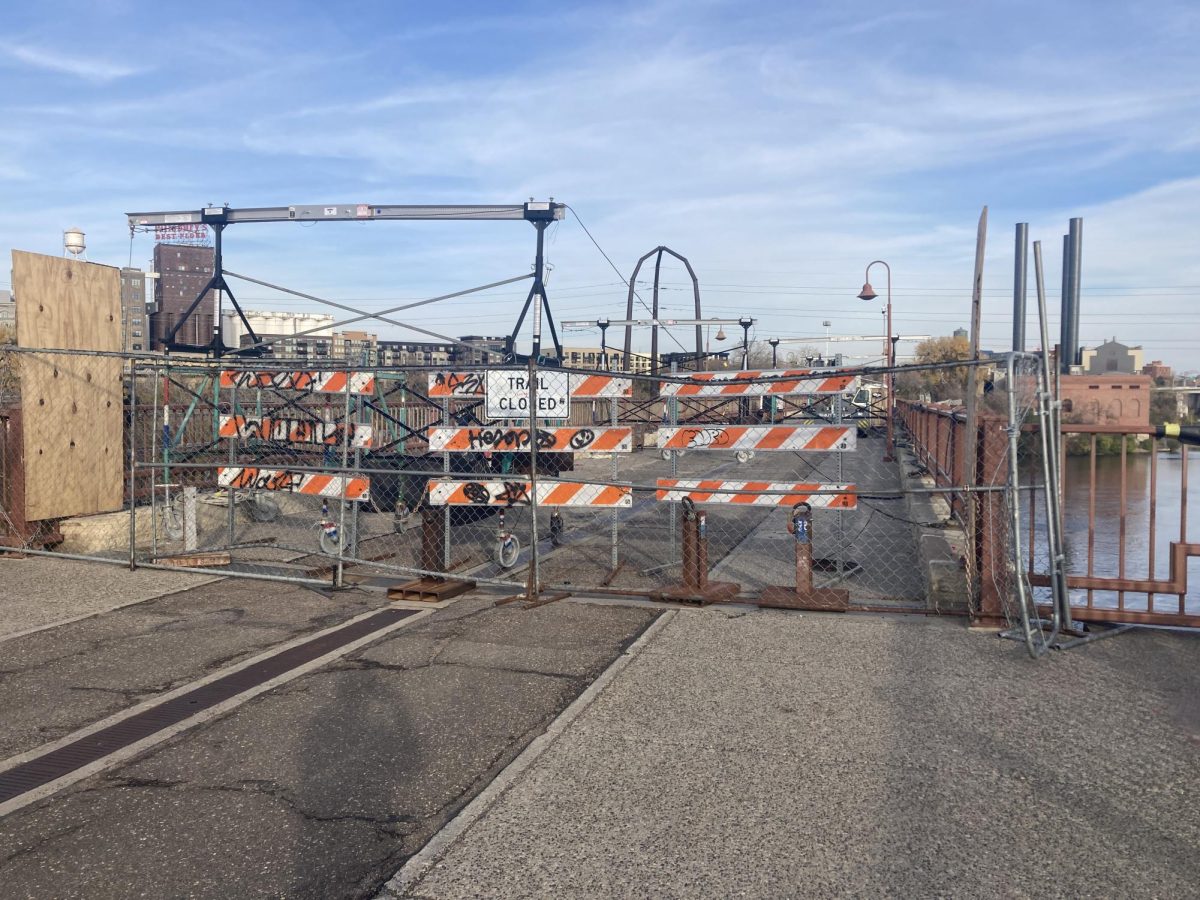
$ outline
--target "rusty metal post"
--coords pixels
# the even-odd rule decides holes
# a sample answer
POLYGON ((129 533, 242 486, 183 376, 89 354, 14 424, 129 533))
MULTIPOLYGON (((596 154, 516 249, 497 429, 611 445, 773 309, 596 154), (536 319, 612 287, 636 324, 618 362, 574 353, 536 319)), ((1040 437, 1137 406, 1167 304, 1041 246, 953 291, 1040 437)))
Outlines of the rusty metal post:
POLYGON ((793 506, 788 528, 794 539, 795 586, 769 586, 762 589, 758 606, 790 609, 801 609, 827 611, 846 611, 849 606, 849 590, 843 589, 814 587, 813 581, 812 520, 812 508, 810 504, 802 502, 793 506))
POLYGON ((807 504, 798 504, 793 510, 791 525, 789 529, 794 538, 795 554, 795 568, 796 590, 798 594, 810 594, 813 588, 812 550, 811 537, 811 507, 807 504))
POLYGON ((446 570, 442 560, 443 544, 445 536, 445 518, 441 510, 427 505, 422 511, 420 558, 420 568, 426 571, 442 573, 446 570))
POLYGON ((704 604, 728 599, 738 594, 739 586, 729 582, 711 582, 708 578, 708 563, 706 517, 704 513, 698 511, 690 497, 682 501, 681 543, 682 583, 665 589, 659 594, 663 599, 682 600, 704 604))

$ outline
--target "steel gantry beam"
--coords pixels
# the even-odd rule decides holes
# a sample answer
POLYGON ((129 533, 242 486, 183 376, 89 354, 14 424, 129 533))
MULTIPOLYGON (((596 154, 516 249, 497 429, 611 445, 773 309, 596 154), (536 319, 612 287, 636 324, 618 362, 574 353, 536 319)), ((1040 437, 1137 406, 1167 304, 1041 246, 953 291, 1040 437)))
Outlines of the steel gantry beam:
MULTIPOLYGON (((168 350, 211 353, 218 357, 240 349, 225 346, 221 333, 222 298, 225 293, 252 340, 247 355, 262 355, 264 342, 259 340, 226 281, 223 265, 223 232, 228 225, 248 223, 339 221, 476 221, 525 220, 537 229, 537 249, 531 288, 512 334, 506 340, 506 356, 511 360, 515 358, 514 346, 517 335, 531 304, 536 301, 539 313, 544 309, 557 354, 561 358, 561 348, 544 288, 544 233, 547 226, 565 217, 565 203, 532 200, 528 203, 497 205, 420 205, 324 204, 247 208, 234 208, 227 205, 204 207, 198 210, 126 213, 131 232, 167 225, 203 224, 212 227, 214 234, 214 272, 164 341, 168 350), (208 291, 214 291, 212 340, 206 345, 178 343, 175 336, 200 305, 208 291)), ((535 315, 534 354, 540 352, 540 315, 535 315)))

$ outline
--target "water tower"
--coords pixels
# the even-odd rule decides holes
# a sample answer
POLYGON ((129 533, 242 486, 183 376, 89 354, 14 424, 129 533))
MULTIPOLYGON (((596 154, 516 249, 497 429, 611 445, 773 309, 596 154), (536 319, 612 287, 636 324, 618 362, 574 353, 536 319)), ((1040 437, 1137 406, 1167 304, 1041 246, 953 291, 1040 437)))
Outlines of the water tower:
POLYGON ((77 227, 73 227, 64 231, 63 238, 64 251, 71 254, 73 258, 77 258, 86 251, 85 236, 83 231, 77 227))

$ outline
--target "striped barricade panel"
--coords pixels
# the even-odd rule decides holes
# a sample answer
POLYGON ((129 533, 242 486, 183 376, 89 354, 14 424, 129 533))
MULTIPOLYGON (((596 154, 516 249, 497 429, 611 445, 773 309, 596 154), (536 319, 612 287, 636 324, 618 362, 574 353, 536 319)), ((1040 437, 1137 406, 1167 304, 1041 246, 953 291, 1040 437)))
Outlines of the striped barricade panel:
MULTIPOLYGON (((459 427, 431 428, 429 435, 429 450, 442 452, 525 451, 529 449, 533 433, 529 428, 493 426, 459 427)), ((584 451, 629 453, 632 449, 632 427, 567 427, 538 428, 536 432, 538 451, 569 452, 584 451)))
POLYGON ((428 373, 427 393, 430 398, 466 398, 483 397, 486 393, 486 377, 484 371, 457 372, 443 371, 428 373))
MULTIPOLYGON (((530 504, 530 482, 526 480, 508 481, 497 480, 477 481, 452 481, 430 480, 427 486, 430 505, 481 506, 524 506, 530 504)), ((539 482, 537 486, 537 501, 539 506, 572 507, 632 507, 632 490, 628 487, 589 483, 539 482)))
POLYGON ((631 398, 633 394, 632 379, 604 374, 591 374, 571 373, 569 383, 570 397, 576 399, 631 398))
POLYGON ((761 426, 708 425, 704 426, 659 427, 659 446, 663 449, 682 450, 827 451, 853 451, 856 447, 856 428, 851 426, 827 426, 789 425, 761 426))
POLYGON ((251 489, 283 491, 339 499, 343 498, 353 501, 365 501, 369 499, 369 480, 364 477, 328 475, 279 469, 231 466, 218 468, 218 486, 237 490, 251 489))
MULTIPOLYGON (((256 439, 314 445, 343 445, 346 429, 342 423, 328 423, 305 419, 220 415, 219 437, 226 438, 256 439)), ((349 427, 349 446, 356 448, 371 448, 373 439, 373 430, 371 425, 351 423, 349 427)))
POLYGON ((374 394, 376 376, 371 372, 329 371, 249 371, 227 370, 221 372, 219 381, 221 388, 253 388, 300 391, 310 393, 343 393, 348 390, 355 394, 374 394))
POLYGON ((852 392, 858 388, 858 377, 833 370, 828 371, 802 369, 798 370, 773 370, 695 373, 682 382, 660 382, 660 396, 705 397, 802 395, 828 395, 852 392))
MULTIPOLYGON (((431 372, 428 376, 428 397, 433 398, 474 398, 486 396, 487 391, 486 372, 508 371, 523 375, 528 374, 526 369, 511 368, 464 372, 431 372)), ((633 393, 632 382, 630 378, 604 374, 569 373, 569 395, 573 398, 582 399, 629 398, 633 393)), ((557 373, 556 369, 545 368, 537 370, 542 374, 557 373)))
POLYGON ((851 484, 800 483, 689 479, 657 479, 656 501, 679 502, 686 498, 695 503, 724 503, 763 506, 791 506, 804 501, 814 508, 843 509, 855 509, 857 505, 856 486, 851 484))

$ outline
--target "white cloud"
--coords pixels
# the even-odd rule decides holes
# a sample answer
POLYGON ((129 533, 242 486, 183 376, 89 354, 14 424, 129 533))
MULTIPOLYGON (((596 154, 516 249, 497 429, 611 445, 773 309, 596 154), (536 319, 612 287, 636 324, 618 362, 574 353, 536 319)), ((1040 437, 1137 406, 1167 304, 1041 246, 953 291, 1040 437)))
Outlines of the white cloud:
POLYGON ((93 82, 107 82, 137 74, 145 69, 117 62, 75 54, 67 54, 25 44, 0 44, 0 50, 13 59, 35 68, 69 75, 93 82))

